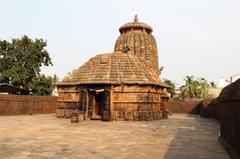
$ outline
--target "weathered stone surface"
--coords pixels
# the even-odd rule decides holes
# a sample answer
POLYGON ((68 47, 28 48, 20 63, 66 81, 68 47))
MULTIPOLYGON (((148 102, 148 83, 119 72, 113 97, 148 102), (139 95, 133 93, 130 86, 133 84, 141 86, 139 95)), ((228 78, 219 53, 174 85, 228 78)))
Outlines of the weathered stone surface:
MULTIPOLYGON (((56 84, 59 92, 59 98, 66 104, 66 108, 59 107, 59 109, 64 109, 65 115, 62 117, 68 117, 67 112, 71 109, 78 109, 78 111, 84 112, 85 118, 96 119, 101 119, 106 121, 117 120, 148 120, 166 118, 168 114, 165 103, 167 102, 168 98, 166 88, 167 87, 162 81, 159 76, 158 59, 157 45, 154 38, 151 34, 152 32, 152 28, 146 24, 135 21, 135 22, 126 24, 120 28, 121 35, 116 42, 114 53, 103 54, 97 55, 89 60, 83 65, 64 78, 62 82, 56 84)), ((60 117, 60 113, 58 113, 57 117, 60 117)))
POLYGON ((79 113, 76 111, 75 111, 71 113, 71 123, 78 123, 80 119, 79 117, 79 113))
MULTIPOLYGON (((97 55, 89 60, 83 65, 64 78, 62 82, 57 85, 66 85, 89 84, 120 84, 124 83, 129 84, 145 84, 160 85, 164 85, 162 81, 157 77, 152 74, 152 70, 144 60, 141 60, 137 57, 131 54, 119 52, 113 52, 115 53, 97 55)), ((72 92, 75 92, 77 90, 72 89, 72 92)))
POLYGON ((192 101, 176 100, 170 99, 166 104, 167 109, 170 111, 175 114, 175 113, 180 114, 178 113, 187 114, 199 114, 200 108, 200 102, 196 101, 192 101))
POLYGON ((58 108, 56 112, 56 116, 59 118, 65 117, 65 111, 67 110, 58 108))
POLYGON ((180 115, 175 115, 166 120, 160 120, 149 122, 112 122, 90 121, 86 120, 72 125, 69 120, 62 120, 58 119, 53 115, 36 115, 34 116, 24 115, 22 116, 0 116, 0 150, 1 158, 5 159, 42 158, 67 158, 111 159, 123 159, 127 158, 136 159, 194 159, 230 159, 223 148, 219 143, 217 139, 219 131, 219 125, 215 120, 209 119, 203 119, 198 116, 180 115))
POLYGON ((42 96, 14 95, 0 95, 0 115, 7 115, 34 114, 54 113, 55 113, 59 105, 64 104, 60 101, 58 101, 58 98, 53 96, 42 96))
MULTIPOLYGON (((76 108, 80 111, 85 112, 85 116, 89 118, 94 115, 94 107, 96 107, 98 101, 96 101, 98 97, 102 98, 99 104, 101 107, 100 113, 95 111, 95 115, 97 112, 101 117, 101 119, 106 121, 109 120, 147 120, 160 119, 165 117, 163 116, 168 114, 162 112, 166 111, 166 109, 164 106, 164 102, 167 102, 161 99, 165 94, 161 87, 145 85, 124 85, 120 86, 116 85, 101 87, 104 91, 100 93, 96 93, 95 91, 85 91, 88 90, 92 90, 96 89, 96 85, 91 86, 78 86, 78 92, 76 99, 82 99, 80 100, 76 100, 73 98, 67 98, 69 91, 63 86, 59 86, 60 90, 67 90, 66 92, 62 91, 59 92, 60 99, 67 99, 64 107, 59 107, 59 112, 63 111, 64 108, 64 116, 61 117, 70 117, 69 112, 74 111, 76 108), (140 117, 136 117, 128 114, 139 114, 140 117), (161 115, 154 115, 159 114, 161 115)), ((57 113, 57 116, 60 117, 62 113, 57 113)), ((72 88, 73 87, 67 87, 72 88)))
POLYGON ((145 61, 149 66, 156 77, 158 77, 160 73, 159 71, 158 58, 158 53, 156 41, 152 33, 153 30, 152 27, 144 23, 136 21, 122 25, 119 30, 121 34, 118 38, 115 44, 115 51, 117 51, 126 52, 126 48, 130 49, 129 50, 128 52, 145 61))
POLYGON ((221 137, 220 135, 220 140, 232 156, 232 158, 236 159, 240 159, 240 79, 235 82, 225 87, 222 91, 219 97, 213 100, 208 104, 202 107, 204 108, 200 111, 201 116, 206 117, 213 117, 219 120, 221 128, 220 131, 221 137))

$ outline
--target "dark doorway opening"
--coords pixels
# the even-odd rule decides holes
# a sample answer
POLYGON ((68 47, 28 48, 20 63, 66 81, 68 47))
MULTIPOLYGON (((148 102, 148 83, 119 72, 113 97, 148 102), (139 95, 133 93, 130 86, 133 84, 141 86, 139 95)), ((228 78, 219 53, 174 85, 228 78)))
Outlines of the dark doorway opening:
POLYGON ((92 92, 91 95, 90 100, 89 104, 90 102, 89 109, 89 115, 90 115, 89 117, 94 120, 101 120, 102 118, 103 111, 104 101, 105 97, 104 99, 104 92, 92 92))
POLYGON ((100 120, 109 121, 110 119, 110 95, 108 91, 102 91, 100 92, 96 90, 91 90, 89 94, 89 98, 88 113, 88 118, 95 120, 100 120))
POLYGON ((103 101, 102 103, 103 99, 103 93, 95 93, 94 96, 95 100, 95 104, 93 108, 93 115, 96 116, 101 116, 102 114, 102 105, 103 101))

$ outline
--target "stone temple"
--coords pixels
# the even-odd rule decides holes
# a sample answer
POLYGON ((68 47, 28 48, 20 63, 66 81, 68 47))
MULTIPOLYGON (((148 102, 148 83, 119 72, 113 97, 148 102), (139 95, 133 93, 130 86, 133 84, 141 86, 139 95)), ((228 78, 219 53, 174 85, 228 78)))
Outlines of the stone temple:
POLYGON ((136 15, 134 21, 123 25, 119 29, 120 35, 116 41, 114 52, 110 53, 96 55, 90 59, 84 64, 78 68, 74 70, 60 82, 56 84, 59 94, 59 98, 66 104, 59 106, 57 113, 57 117, 70 117, 72 112, 76 111, 80 113, 84 119, 98 119, 106 121, 119 120, 150 120, 159 119, 167 117, 167 113, 165 105, 168 99, 166 87, 167 89, 168 86, 164 84, 160 78, 161 68, 159 68, 158 59, 158 53, 156 41, 152 33, 152 27, 139 21, 136 15))

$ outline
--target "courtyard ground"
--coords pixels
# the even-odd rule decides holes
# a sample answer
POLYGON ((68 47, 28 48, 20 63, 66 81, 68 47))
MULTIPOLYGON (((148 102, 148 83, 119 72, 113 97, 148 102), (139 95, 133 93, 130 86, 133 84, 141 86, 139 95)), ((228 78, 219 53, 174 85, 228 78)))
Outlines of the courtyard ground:
POLYGON ((46 115, 32 115, 10 116, 0 116, 0 159, 23 159, 27 158, 32 159, 44 158, 59 159, 65 158, 70 159, 118 159, 127 158, 131 159, 135 158, 140 159, 142 158, 147 159, 229 159, 227 154, 217 140, 219 133, 219 125, 214 119, 203 119, 198 116, 184 115, 174 115, 167 120, 163 120, 147 122, 140 121, 136 122, 113 122, 91 121, 83 121, 79 123, 70 123, 70 119, 58 119, 52 114, 46 115))

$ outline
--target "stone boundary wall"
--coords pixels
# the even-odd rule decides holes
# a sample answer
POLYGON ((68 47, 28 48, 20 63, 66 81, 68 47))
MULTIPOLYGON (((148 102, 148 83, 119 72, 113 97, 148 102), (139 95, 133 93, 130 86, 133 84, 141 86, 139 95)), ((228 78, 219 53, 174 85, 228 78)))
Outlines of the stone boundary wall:
POLYGON ((199 114, 199 103, 201 102, 197 101, 190 101, 178 100, 170 99, 166 104, 166 108, 172 112, 173 114, 177 113, 175 114, 199 114))
POLYGON ((220 122, 220 135, 219 140, 233 159, 240 159, 240 79, 235 82, 229 85, 223 89, 219 97, 212 100, 207 101, 203 101, 201 105, 200 106, 200 115, 203 117, 211 118, 212 117, 216 119, 220 122))
POLYGON ((57 108, 59 104, 61 104, 62 103, 58 101, 58 97, 52 96, 39 96, 11 95, 0 95, 0 115, 11 115, 30 114, 37 114, 52 113, 56 113, 57 108))

